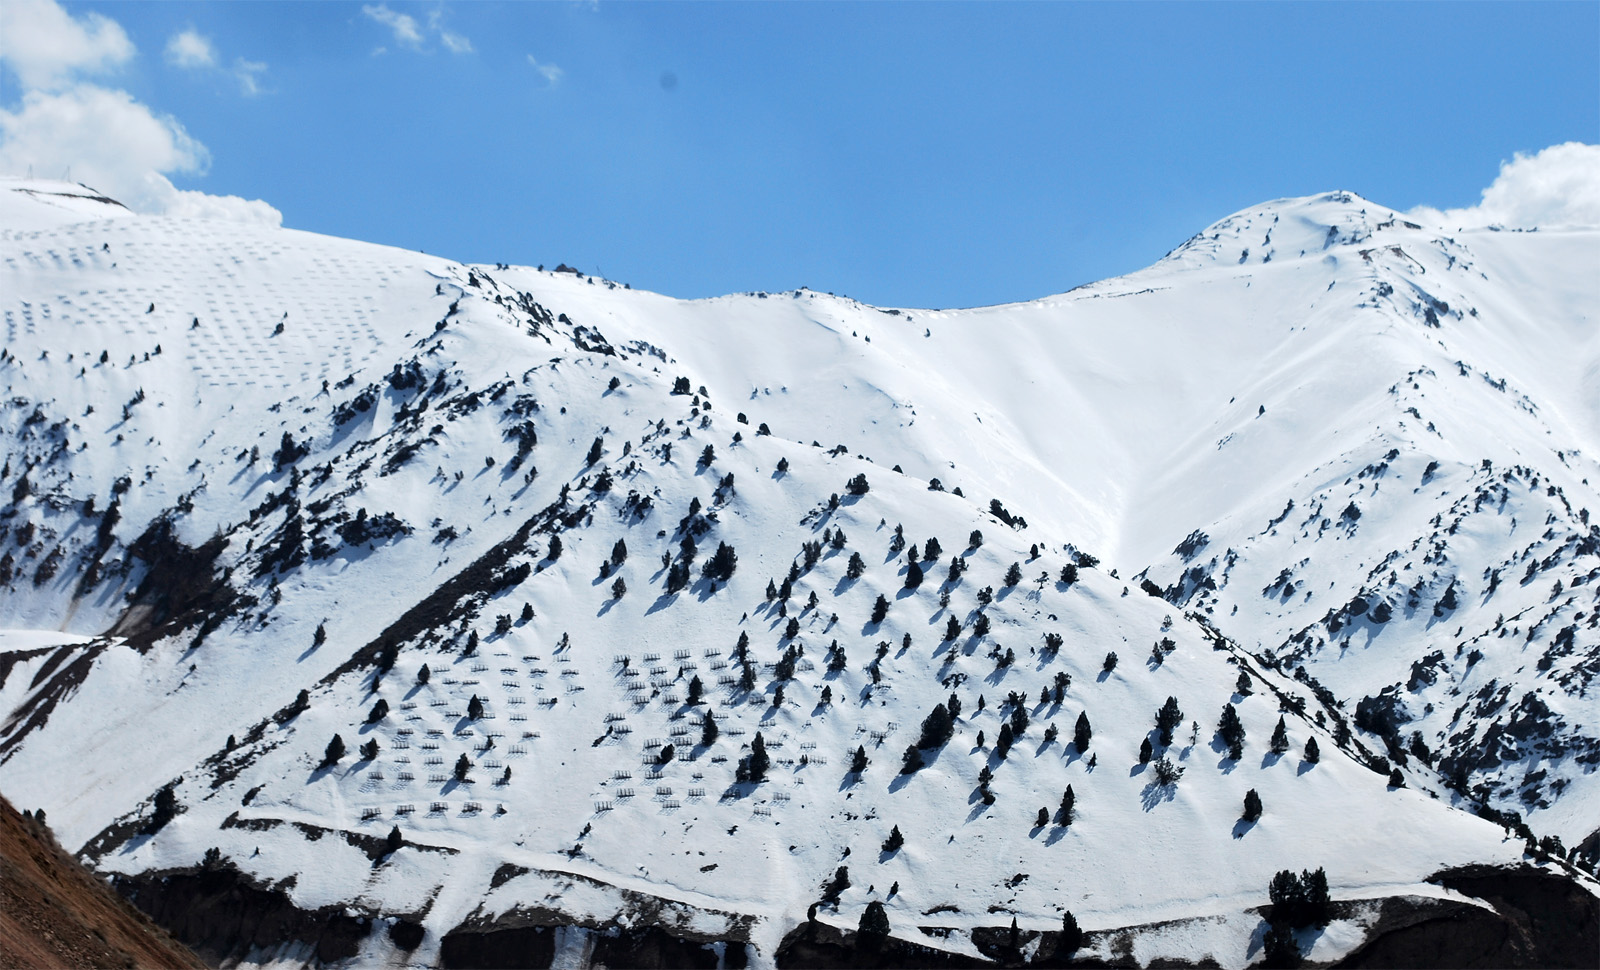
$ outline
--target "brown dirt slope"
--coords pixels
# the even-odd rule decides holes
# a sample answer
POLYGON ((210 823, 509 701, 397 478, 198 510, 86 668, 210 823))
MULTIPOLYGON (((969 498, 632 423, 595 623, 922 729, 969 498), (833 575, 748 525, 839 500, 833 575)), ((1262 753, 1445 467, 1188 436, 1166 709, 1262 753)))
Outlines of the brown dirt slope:
POLYGON ((59 847, 46 825, 19 812, 9 801, 0 796, 0 968, 151 968, 155 970, 198 970, 206 965, 97 879, 59 847))

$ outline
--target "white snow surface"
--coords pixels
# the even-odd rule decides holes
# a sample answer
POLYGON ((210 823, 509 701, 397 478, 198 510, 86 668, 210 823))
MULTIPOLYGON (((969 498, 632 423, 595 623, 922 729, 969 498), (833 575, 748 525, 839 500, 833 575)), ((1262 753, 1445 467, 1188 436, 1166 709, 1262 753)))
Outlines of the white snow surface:
MULTIPOLYGON (((881 309, 807 290, 682 301, 578 274, 483 266, 285 229, 136 216, 76 185, 0 183, 5 535, 0 543, 0 787, 108 873, 193 867, 212 846, 266 885, 292 877, 295 903, 419 917, 430 934, 409 957, 375 935, 363 962, 431 964, 441 935, 469 916, 548 906, 581 920, 626 922, 627 891, 669 900, 707 937, 744 915, 763 963, 843 864, 852 884, 820 918, 852 929, 869 900, 885 901, 895 932, 933 947, 913 927, 1056 929, 1068 909, 1088 931, 1186 920, 1140 938, 1136 956, 1245 962, 1274 871, 1325 867, 1335 899, 1441 894, 1426 878, 1449 866, 1522 860, 1522 841, 1468 812, 1440 778, 1435 752, 1462 752, 1468 784, 1572 845, 1596 826, 1596 550, 1600 432, 1600 232, 1445 232, 1347 193, 1274 201, 1220 221, 1147 270, 1029 303, 961 310, 881 309), (146 541, 162 520, 186 547, 218 543, 203 575, 242 597, 210 623, 166 614, 181 595, 146 541), (1334 727, 1388 687, 1430 754, 1406 761, 1404 789, 1360 762, 1386 752, 1376 732, 1334 727), (896 773, 925 715, 954 694, 962 702, 953 737, 914 775, 896 773), (1169 695, 1184 712, 1169 756, 1185 773, 1161 787, 1136 755, 1169 695), (510 585, 449 599, 420 626, 402 618, 484 556, 510 585), (693 500, 705 524, 688 588, 663 591, 693 500), (994 750, 1008 691, 1023 695, 1031 723, 1004 760, 994 750), (812 543, 840 529, 780 608, 765 595, 812 543), (943 547, 915 591, 891 540, 900 525, 907 545, 943 547), (766 782, 736 786, 735 766, 759 731, 773 760, 766 782), (1245 758, 1232 762, 1212 729, 1230 702, 1247 729, 1245 758), (132 833, 170 783, 182 812, 153 837, 132 833), (737 572, 717 589, 700 574, 720 541, 738 550, 737 572), (358 842, 397 826, 406 846, 375 865, 358 842), (1078 810, 1071 826, 1033 824, 1072 785, 1078 810), (1390 603, 1387 625, 1365 613, 1326 623, 1357 596, 1390 603), (745 633, 758 687, 738 690, 735 643, 745 633), (1070 744, 1079 712, 1092 721, 1094 766, 1070 744), (775 667, 787 647, 804 647, 777 706, 775 667), (1079 551, 1100 557, 1070 585, 1057 579, 1079 551), (398 659, 375 685, 372 661, 387 639, 398 659), (1248 789, 1266 804, 1257 824, 1237 820, 1248 789), (696 745, 708 707, 722 731, 711 747, 696 745), (335 733, 347 751, 331 770, 317 767, 335 733), (1012 529, 989 511, 991 497, 1028 524, 1012 529), (1039 700, 1061 673, 1071 677, 1061 702, 1039 700), (1292 747, 1266 750, 1281 713, 1292 747), (993 770, 994 805, 977 796, 983 766, 993 770), (857 745, 872 759, 862 777, 846 774, 857 745), (380 523, 377 536, 346 541, 356 522, 380 523), (1262 592, 1287 569, 1295 592, 1262 592), (1452 580, 1460 605, 1434 615, 1452 580), (490 889, 503 864, 529 870, 490 889), (537 432, 520 462, 516 428, 537 432), (620 538, 627 562, 603 575, 620 538), (893 825, 906 846, 879 852, 893 825), (696 675, 706 700, 684 703, 696 675)), ((1361 934, 1338 923, 1314 943, 1318 960, 1349 951, 1361 934)))

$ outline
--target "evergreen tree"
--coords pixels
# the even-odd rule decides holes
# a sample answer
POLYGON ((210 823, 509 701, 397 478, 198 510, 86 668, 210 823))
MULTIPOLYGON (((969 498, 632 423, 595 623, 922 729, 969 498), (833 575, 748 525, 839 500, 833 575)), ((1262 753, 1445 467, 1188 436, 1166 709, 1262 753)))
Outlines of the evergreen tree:
POLYGON ((942 547, 936 537, 930 537, 924 545, 924 552, 923 557, 925 561, 931 562, 937 559, 942 553, 942 547))
POLYGON ((1147 735, 1142 741, 1139 752, 1139 760, 1140 764, 1148 764, 1153 756, 1153 748, 1150 740, 1147 735))
POLYGON ((694 675, 689 682, 687 690, 687 703, 690 705, 696 705, 700 703, 703 687, 703 683, 698 675, 694 675))
POLYGON ((941 703, 935 706, 921 724, 921 734, 916 746, 929 749, 941 747, 949 741, 953 734, 954 725, 947 707, 941 703))
POLYGON ((1083 754, 1087 752, 1092 736, 1092 730, 1086 712, 1080 712, 1075 725, 1074 734, 1074 745, 1079 754, 1083 754))
POLYGON ((431 671, 426 663, 419 670, 417 676, 417 683, 420 685, 427 685, 431 676, 431 671))
POLYGON ((849 579, 854 580, 858 579, 863 575, 865 568, 865 564, 858 552, 852 551, 847 566, 846 574, 849 579))
POLYGON ((619 600, 627 593, 627 586, 623 577, 618 576, 610 589, 613 600, 619 600))
POLYGON ((481 700, 475 693, 470 698, 467 710, 467 715, 470 720, 478 720, 482 718, 484 714, 484 708, 481 700))
POLYGON ((596 437, 586 455, 586 465, 592 466, 598 462, 603 454, 603 437, 596 437))
POLYGON ((1234 706, 1230 703, 1224 706, 1217 728, 1218 735, 1229 750, 1228 758, 1236 761, 1242 758, 1242 748, 1245 738, 1245 730, 1234 706))
POLYGON ((476 631, 472 630, 469 634, 463 650, 463 656, 471 656, 475 653, 479 643, 479 638, 476 631))
POLYGON ((894 825, 889 836, 882 844, 882 851, 889 853, 896 852, 904 843, 904 838, 897 825, 894 825))
POLYGON ((799 629, 798 618, 790 617, 785 627, 784 634, 784 639, 792 640, 798 637, 799 629))
POLYGON ((713 716, 712 711, 708 706, 702 724, 702 731, 701 746, 708 747, 714 744, 719 735, 719 729, 713 716))
POLYGON ((713 555, 704 568, 704 574, 709 578, 718 582, 726 583, 736 570, 738 559, 734 548, 725 542, 721 542, 713 555))
POLYGON ((462 753, 459 757, 454 768, 454 776, 458 782, 462 782, 466 781, 468 773, 472 767, 472 763, 466 754, 462 753))
MULTIPOLYGON (((535 613, 531 603, 525 602, 520 615, 520 621, 523 623, 531 622, 535 617, 535 613)), ((619 544, 622 542, 619 539, 619 544)))
POLYGON ((1254 822, 1261 816, 1263 808, 1260 797, 1255 789, 1249 789, 1244 798, 1244 805, 1242 817, 1245 821, 1254 822))
POLYGON ((1070 586, 1078 581, 1078 566, 1069 563, 1063 566, 1058 576, 1058 580, 1061 584, 1070 586))
POLYGON ((749 758, 749 776, 751 781, 758 783, 763 781, 770 764, 762 734, 758 731, 752 740, 751 751, 749 758))
POLYGON ((1304 751, 1303 759, 1308 763, 1315 764, 1319 762, 1320 757, 1320 753, 1315 736, 1308 738, 1304 751))
POLYGON ((698 459, 698 464, 702 466, 710 466, 715 460, 715 451, 713 445, 707 443, 698 459))
POLYGON ((858 746, 852 758, 849 772, 858 775, 864 772, 870 763, 863 746, 858 746))
POLYGON ((386 854, 392 854, 402 847, 403 843, 403 836, 397 825, 391 828, 386 840, 386 854))
POLYGON ((1166 701, 1156 715, 1156 726, 1159 732, 1160 741, 1163 747, 1171 746, 1175 729, 1181 723, 1183 716, 1182 712, 1175 697, 1169 696, 1166 701))
POLYGON ((1014 742, 1014 733, 1009 721, 1001 723, 998 735, 995 750, 996 755, 1003 760, 1007 757, 1010 748, 1014 742))
POLYGON ((1019 563, 1013 562, 1005 574, 1004 579, 1004 585, 1008 587, 1016 586, 1022 580, 1022 575, 1019 563))
POLYGON ((1103 671, 1108 673, 1114 670, 1118 662, 1118 657, 1115 651, 1108 652, 1103 662, 1103 671))
POLYGON ((922 568, 913 560, 908 563, 904 584, 907 589, 914 589, 919 587, 923 580, 924 576, 922 568))
POLYGON ((379 752, 379 744, 376 738, 372 738, 361 746, 360 752, 362 760, 369 762, 376 760, 379 752))
POLYGON ((864 473, 859 473, 851 479, 847 484, 847 491, 852 495, 857 496, 866 495, 871 488, 864 473))
POLYGON ((1387 783, 1389 788, 1401 788, 1405 787, 1405 781, 1403 776, 1398 767, 1393 767, 1389 774, 1387 783))
POLYGON ((678 592, 688 585, 690 575, 688 563, 681 560, 673 563, 669 568, 666 583, 666 591, 669 595, 678 592))
POLYGON ((380 698, 374 705, 366 719, 366 724, 372 724, 386 717, 389 711, 389 705, 386 699, 380 698))
POLYGON ((155 796, 152 817, 146 831, 153 833, 159 830, 177 814, 178 802, 172 785, 167 785, 160 789, 155 796))
POLYGON ((1059 823, 1064 826, 1070 826, 1074 820, 1075 814, 1075 794, 1070 783, 1066 788, 1061 800, 1057 816, 1059 823))
POLYGON ((969 547, 975 549, 981 547, 983 543, 983 537, 980 530, 974 529, 969 536, 969 547))
POLYGON ((881 624, 886 617, 889 607, 889 603, 883 595, 879 594, 875 602, 871 616, 871 622, 874 624, 881 624))
POLYGON ((1280 755, 1288 751, 1290 746, 1284 718, 1280 716, 1270 740, 1270 748, 1273 753, 1280 755))
POLYGON ((1303 959, 1292 929, 1285 924, 1271 924, 1263 939, 1263 966, 1271 970, 1293 970, 1301 966, 1303 959))
POLYGON ((766 589, 766 600, 770 603, 778 598, 778 591, 773 580, 769 579, 766 589))
POLYGON ((547 551, 547 559, 553 562, 559 560, 562 553, 562 543, 559 535, 552 535, 549 544, 547 551))
POLYGON ((1041 807, 1038 812, 1035 822, 1035 828, 1042 828, 1049 824, 1050 816, 1048 809, 1045 807, 1041 807))
POLYGON ((920 751, 915 744, 908 746, 903 756, 901 774, 912 774, 924 767, 925 763, 920 751))
POLYGON ((858 927, 858 943, 863 950, 875 951, 887 941, 891 931, 891 926, 883 903, 877 900, 869 902, 862 915, 858 927))
POLYGON ((1073 914, 1069 911, 1064 911, 1062 921, 1062 927, 1057 945, 1057 953, 1064 956, 1072 953, 1082 946, 1083 934, 1073 914))
POLYGON ((628 553, 627 547, 624 538, 619 538, 614 545, 611 555, 611 562, 619 565, 626 561, 628 553))
POLYGON ((1251 679, 1247 671, 1241 669, 1235 687, 1235 692, 1242 696, 1250 696, 1253 692, 1251 679))
POLYGON ((948 620, 943 640, 947 642, 955 640, 960 635, 961 629, 961 624, 953 613, 948 620))
POLYGON ((335 734, 325 749, 325 754, 321 766, 325 768, 334 765, 342 758, 346 751, 345 744, 340 735, 335 734))

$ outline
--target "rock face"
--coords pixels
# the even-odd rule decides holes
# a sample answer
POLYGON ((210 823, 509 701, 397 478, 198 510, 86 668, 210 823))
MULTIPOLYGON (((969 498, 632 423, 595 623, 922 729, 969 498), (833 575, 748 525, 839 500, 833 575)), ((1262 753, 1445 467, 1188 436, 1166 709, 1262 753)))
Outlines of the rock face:
POLYGON ((1357 968, 1422 967, 1494 968, 1499 967, 1594 967, 1600 959, 1600 901, 1568 880, 1545 870, 1472 868, 1439 874, 1435 881, 1447 888, 1481 900, 1493 909, 1449 901, 1387 900, 1370 939, 1338 965, 1357 968))
POLYGON ((9 968, 94 967, 203 968, 206 964, 101 883, 58 846, 47 825, 16 810, 10 802, 0 797, 0 965, 9 968))

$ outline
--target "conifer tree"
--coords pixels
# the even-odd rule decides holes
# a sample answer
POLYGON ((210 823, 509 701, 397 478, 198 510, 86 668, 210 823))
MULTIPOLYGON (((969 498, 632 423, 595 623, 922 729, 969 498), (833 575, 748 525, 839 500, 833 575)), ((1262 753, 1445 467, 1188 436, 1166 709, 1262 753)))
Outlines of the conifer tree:
POLYGON ((1042 828, 1049 824, 1050 816, 1048 809, 1045 807, 1041 807, 1038 812, 1035 822, 1035 828, 1042 828))
POLYGON ((459 757, 454 768, 454 776, 458 782, 464 782, 472 766, 472 763, 466 754, 462 753, 459 757))
POLYGON ((955 640, 960 635, 961 629, 961 624, 953 613, 948 620, 943 640, 947 642, 955 640))
POLYGON ((889 853, 896 852, 904 843, 904 838, 897 825, 894 825, 889 836, 882 844, 882 851, 889 853))
POLYGON ((611 587, 611 593, 613 600, 619 600, 627 593, 627 586, 623 577, 618 576, 611 587))
POLYGON ((470 720, 478 720, 482 718, 484 714, 484 708, 481 700, 475 693, 470 698, 467 710, 467 715, 470 720))
POLYGON ((881 624, 886 617, 889 607, 889 603, 883 595, 879 594, 875 602, 871 616, 871 622, 874 624, 881 624))
POLYGON ((1319 763, 1320 753, 1315 737, 1309 737, 1305 746, 1303 760, 1311 764, 1319 763))
POLYGON ((1171 746, 1175 729, 1181 722, 1184 717, 1175 697, 1169 696, 1166 701, 1156 715, 1156 726, 1159 732, 1160 741, 1163 747, 1171 746))
POLYGON ((1251 789, 1245 794, 1242 818, 1246 821, 1253 822, 1260 818, 1263 808, 1260 797, 1255 789, 1251 789))
POLYGON ((1219 736, 1229 751, 1228 758, 1236 761, 1242 758, 1242 748, 1245 737, 1245 730, 1232 703, 1224 705, 1217 729, 1219 736))
POLYGON ((325 755, 320 767, 329 767, 337 763, 344 756, 346 749, 342 737, 336 733, 325 749, 325 755))
POLYGON ((1142 741, 1139 752, 1139 760, 1140 764, 1148 764, 1153 756, 1153 747, 1147 735, 1142 741))
POLYGON ((1280 755, 1288 751, 1290 746, 1287 734, 1285 720, 1281 715, 1270 739, 1270 748, 1273 753, 1280 755))
POLYGON ((392 828, 386 839, 386 854, 392 854, 402 847, 403 843, 403 835, 396 824, 392 828))
POLYGON ((923 580, 924 576, 922 569, 915 560, 909 562, 904 582, 905 588, 912 589, 919 587, 923 580))
POLYGON ((698 675, 694 675, 691 679, 688 685, 686 702, 690 705, 696 705, 700 703, 701 697, 703 690, 703 683, 698 675))
POLYGON ((858 942, 861 948, 870 952, 875 951, 886 942, 891 932, 891 926, 883 903, 873 899, 864 910, 858 925, 858 942))
POLYGON ((431 671, 428 665, 424 664, 419 670, 417 676, 417 683, 420 685, 425 685, 429 682, 431 675, 431 671))
POLYGON ((1074 734, 1074 745, 1079 754, 1083 754, 1087 752, 1092 736, 1092 730, 1086 712, 1080 712, 1075 725, 1074 734))
POLYGON ((1069 783, 1064 792, 1060 804, 1057 816, 1059 823, 1063 826, 1070 826, 1074 820, 1075 814, 1075 795, 1072 787, 1069 783))
POLYGON ((719 729, 714 718, 711 708, 708 707, 702 723, 702 729, 701 746, 708 747, 714 744, 719 735, 719 729))
POLYGON ((1062 928, 1057 945, 1057 953, 1064 956, 1072 953, 1081 947, 1083 934, 1073 914, 1069 911, 1064 911, 1062 921, 1062 928))
POLYGON ((995 751, 996 755, 1003 760, 1007 757, 1010 748, 1014 742, 1014 733, 1009 720, 1001 724, 996 742, 995 751))
POLYGON ((1022 575, 1019 563, 1013 562, 1007 571, 1004 577, 1004 585, 1008 587, 1016 586, 1022 580, 1022 575))
POLYGON ((863 746, 858 746, 852 758, 850 769, 850 773, 859 775, 865 771, 869 764, 869 760, 863 746))

